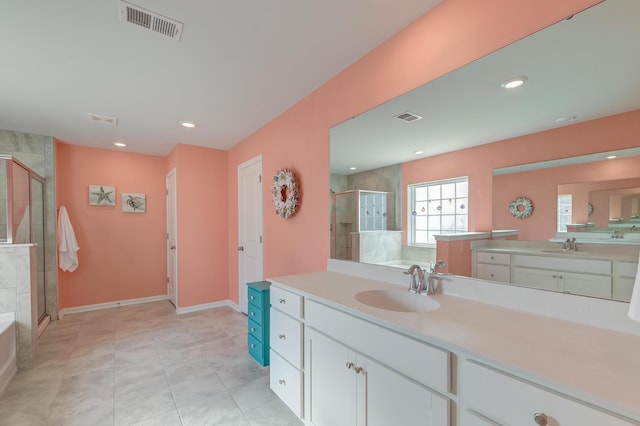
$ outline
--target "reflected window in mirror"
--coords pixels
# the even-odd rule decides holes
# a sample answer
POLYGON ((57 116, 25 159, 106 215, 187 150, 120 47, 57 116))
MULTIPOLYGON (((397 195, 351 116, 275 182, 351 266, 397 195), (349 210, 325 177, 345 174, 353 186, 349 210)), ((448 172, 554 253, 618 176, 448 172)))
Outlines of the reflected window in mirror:
POLYGON ((572 223, 572 194, 558 194, 557 219, 557 232, 567 232, 567 225, 572 223))
POLYGON ((411 245, 436 245, 435 235, 462 232, 467 232, 468 228, 468 176, 459 178, 414 184, 409 185, 409 209, 411 213, 409 235, 411 245))

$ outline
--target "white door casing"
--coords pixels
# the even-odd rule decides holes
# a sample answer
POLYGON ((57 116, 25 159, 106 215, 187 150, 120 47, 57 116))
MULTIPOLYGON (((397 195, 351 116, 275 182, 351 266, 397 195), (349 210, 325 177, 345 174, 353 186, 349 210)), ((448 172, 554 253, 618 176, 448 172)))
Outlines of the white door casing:
POLYGON ((263 247, 262 234, 263 230, 262 183, 262 156, 260 155, 243 163, 238 166, 238 230, 239 302, 241 312, 247 313, 247 292, 246 283, 263 280, 263 247))
POLYGON ((178 278, 177 271, 178 267, 177 229, 177 209, 176 186, 176 170, 172 169, 166 176, 166 201, 167 223, 167 295, 172 304, 177 308, 178 306, 178 278))

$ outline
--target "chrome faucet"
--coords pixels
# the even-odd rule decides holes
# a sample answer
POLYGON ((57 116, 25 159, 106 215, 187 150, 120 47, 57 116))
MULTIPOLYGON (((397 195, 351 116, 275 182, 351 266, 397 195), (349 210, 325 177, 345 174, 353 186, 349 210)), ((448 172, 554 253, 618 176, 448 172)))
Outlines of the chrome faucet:
POLYGON ((408 291, 414 293, 420 293, 424 291, 425 285, 425 279, 424 272, 419 265, 413 264, 408 270, 403 273, 407 275, 411 275, 411 279, 408 291))
POLYGON ((563 251, 577 251, 578 247, 577 245, 576 238, 572 238, 572 239, 567 238, 567 240, 563 243, 562 248, 563 251))
POLYGON ((439 268, 445 269, 447 265, 443 260, 438 260, 431 266, 429 274, 427 278, 426 289, 426 295, 435 295, 439 286, 442 275, 437 272, 439 268))

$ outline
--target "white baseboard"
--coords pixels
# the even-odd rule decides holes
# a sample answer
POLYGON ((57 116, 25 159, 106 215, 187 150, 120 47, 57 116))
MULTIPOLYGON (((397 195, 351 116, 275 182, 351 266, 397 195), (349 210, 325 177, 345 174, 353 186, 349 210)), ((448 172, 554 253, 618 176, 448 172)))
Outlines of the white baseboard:
POLYGON ((124 300, 120 301, 109 302, 98 304, 88 305, 61 309, 59 312, 59 319, 62 319, 65 314, 77 313, 82 312, 104 309, 113 308, 121 306, 130 305, 153 302, 157 301, 168 300, 168 295, 161 295, 159 296, 154 296, 142 298, 124 300))
POLYGON ((200 311, 214 308, 223 307, 230 307, 236 311, 240 312, 239 305, 228 299, 226 300, 202 304, 184 307, 177 307, 175 311, 179 314, 182 314, 200 311))

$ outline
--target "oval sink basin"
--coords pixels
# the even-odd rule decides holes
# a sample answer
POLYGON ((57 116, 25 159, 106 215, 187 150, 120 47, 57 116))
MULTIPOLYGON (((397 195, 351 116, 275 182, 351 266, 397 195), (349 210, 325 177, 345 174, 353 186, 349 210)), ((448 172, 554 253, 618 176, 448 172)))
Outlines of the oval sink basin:
POLYGON ((438 309, 441 305, 435 300, 428 297, 403 291, 391 290, 368 290, 360 292, 355 295, 355 299, 359 302, 375 308, 399 312, 428 312, 438 309))

